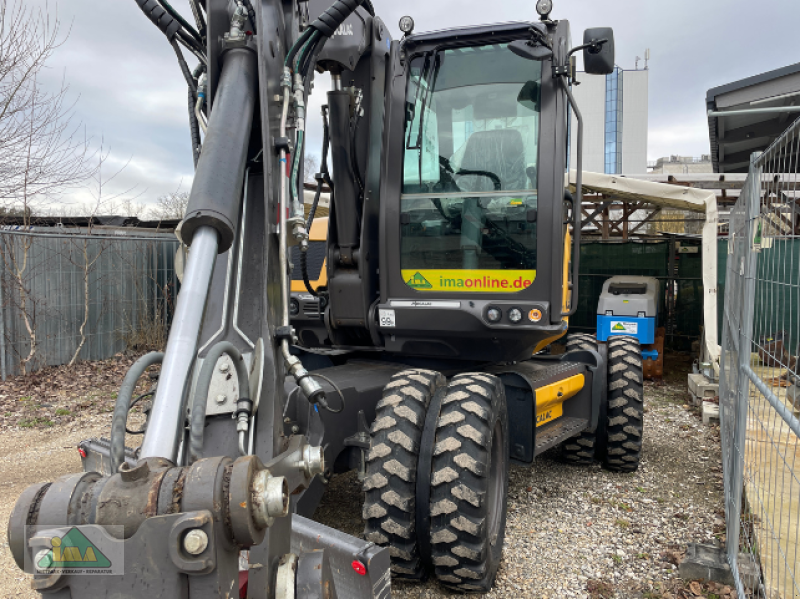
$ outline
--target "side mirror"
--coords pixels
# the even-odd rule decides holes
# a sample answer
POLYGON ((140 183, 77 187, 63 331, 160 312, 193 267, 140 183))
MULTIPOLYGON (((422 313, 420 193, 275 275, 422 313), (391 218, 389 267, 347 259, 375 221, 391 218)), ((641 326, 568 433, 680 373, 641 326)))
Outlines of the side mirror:
POLYGON ((539 45, 531 45, 527 40, 516 40, 518 41, 511 42, 508 47, 513 53, 527 60, 542 61, 552 58, 553 54, 552 49, 539 45))
POLYGON ((583 53, 584 69, 587 74, 598 75, 607 75, 613 72, 615 64, 615 50, 613 29, 604 27, 587 29, 584 34, 584 44, 589 46, 584 48, 583 53))

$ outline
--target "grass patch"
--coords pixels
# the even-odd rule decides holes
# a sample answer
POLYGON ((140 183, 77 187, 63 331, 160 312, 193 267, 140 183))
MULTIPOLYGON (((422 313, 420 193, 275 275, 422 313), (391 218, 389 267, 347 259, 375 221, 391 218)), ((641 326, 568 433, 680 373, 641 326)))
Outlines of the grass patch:
POLYGON ((56 410, 55 415, 58 416, 69 416, 71 415, 71 411, 67 409, 63 408, 60 408, 56 410))
POLYGON ((54 422, 44 417, 37 417, 30 419, 24 419, 19 422, 19 426, 22 428, 47 427, 51 427, 54 426, 54 422))
POLYGON ((618 564, 621 564, 623 561, 622 557, 616 554, 614 554, 611 556, 613 561, 618 564))
POLYGON ((626 529, 630 527, 630 522, 624 519, 616 519, 615 524, 617 526, 621 528, 626 529))

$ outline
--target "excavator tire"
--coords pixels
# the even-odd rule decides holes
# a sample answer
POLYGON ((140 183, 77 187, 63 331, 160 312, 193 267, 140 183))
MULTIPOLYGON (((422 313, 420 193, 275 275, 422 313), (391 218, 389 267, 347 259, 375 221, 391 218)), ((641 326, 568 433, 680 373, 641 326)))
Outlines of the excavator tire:
POLYGON ((594 335, 583 333, 568 333, 566 341, 566 352, 581 351, 585 350, 598 351, 598 345, 594 335))
POLYGON ((447 381, 440 373, 426 370, 412 369, 395 374, 384 389, 382 398, 376 407, 376 418, 372 426, 370 448, 367 458, 366 475, 363 487, 365 498, 363 513, 365 524, 365 539, 390 548, 392 573, 397 578, 422 579, 427 571, 419 554, 416 526, 416 478, 420 444, 428 407, 436 394, 447 393, 447 381))
POLYGON ((608 403, 603 430, 605 440, 602 460, 607 469, 622 472, 633 472, 638 469, 641 455, 643 431, 643 377, 641 352, 638 339, 626 336, 611 336, 608 341, 608 403))
MULTIPOLYGON (((578 435, 563 442, 561 446, 561 458, 566 462, 573 465, 590 465, 594 463, 597 446, 597 429, 583 431, 578 435)), ((571 333, 567 336, 566 347, 567 353, 575 351, 598 350, 596 338, 592 335, 581 333, 571 333)))
POLYGON ((430 526, 431 555, 436 578, 443 585, 459 592, 488 592, 493 585, 501 559, 506 525, 509 441, 507 408, 504 387, 497 377, 481 373, 458 375, 451 380, 437 423, 431 473, 430 526))

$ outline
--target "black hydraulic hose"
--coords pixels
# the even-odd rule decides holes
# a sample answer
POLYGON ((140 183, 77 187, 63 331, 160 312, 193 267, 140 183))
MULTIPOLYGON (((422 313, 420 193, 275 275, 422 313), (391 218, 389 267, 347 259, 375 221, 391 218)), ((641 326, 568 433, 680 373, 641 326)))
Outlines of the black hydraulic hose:
POLYGON ((185 30, 200 44, 202 45, 202 39, 200 35, 170 4, 167 0, 159 0, 159 1, 167 12, 180 23, 185 30))
POLYGON ((319 297, 318 293, 313 287, 310 281, 307 264, 307 251, 301 251, 300 258, 302 275, 304 284, 308 293, 315 297, 319 297))
POLYGON ((205 19, 202 12, 201 3, 197 0, 189 0, 190 4, 197 27, 199 33, 202 40, 205 41, 206 33, 206 24, 205 19))
POLYGON ((291 67, 294 57, 297 53, 305 44, 310 38, 314 31, 313 29, 309 28, 304 32, 291 48, 287 54, 285 61, 285 66, 291 67))
POLYGON ((191 92, 196 95, 197 89, 197 85, 185 59, 177 41, 173 38, 170 43, 175 52, 183 75, 191 92))
MULTIPOLYGON (((317 187, 314 199, 312 203, 306 225, 306 229, 310 234, 321 196, 323 183, 327 182, 333 194, 333 186, 330 178, 327 164, 330 140, 329 126, 327 114, 328 106, 322 106, 323 130, 323 141, 320 171, 316 176, 317 183, 317 187)), ((318 292, 313 288, 310 282, 307 265, 307 252, 301 251, 301 271, 306 289, 312 296, 317 297, 319 296, 318 292)))
POLYGON ((164 358, 164 354, 160 352, 150 352, 135 362, 126 375, 118 394, 112 421, 110 445, 111 473, 115 474, 124 460, 125 438, 127 419, 131 404, 131 399, 138 380, 150 366, 161 363, 164 358))
POLYGON ((202 143, 200 135, 199 124, 195 111, 196 99, 196 95, 190 87, 187 94, 188 96, 188 108, 190 127, 190 136, 191 138, 193 163, 196 170, 199 159, 202 143))
POLYGON ((351 135, 351 156, 352 170, 357 184, 359 188, 362 199, 365 191, 365 184, 363 180, 358 161, 357 146, 357 135, 359 122, 361 117, 357 114, 354 117, 354 122, 351 135))
POLYGON ((366 9, 370 16, 375 17, 376 13, 373 5, 371 1, 372 0, 363 0, 362 6, 366 9))
POLYGON ((257 35, 257 29, 256 14, 252 4, 250 0, 241 0, 247 12, 253 28, 253 33, 257 35))
POLYGON ((202 453, 207 400, 212 379, 218 360, 223 354, 227 354, 233 362, 237 372, 239 392, 238 405, 243 402, 252 404, 250 397, 249 374, 241 353, 234 345, 227 341, 223 341, 216 344, 209 350, 198 377, 191 411, 190 434, 190 464, 201 458, 202 453))

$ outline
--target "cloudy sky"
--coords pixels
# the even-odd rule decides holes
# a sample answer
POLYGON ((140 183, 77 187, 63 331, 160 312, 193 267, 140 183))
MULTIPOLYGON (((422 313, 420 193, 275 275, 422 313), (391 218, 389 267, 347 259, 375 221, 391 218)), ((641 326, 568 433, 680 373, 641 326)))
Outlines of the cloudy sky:
MULTIPOLYGON (((58 87, 63 79, 70 85, 70 96, 75 102, 75 118, 83 123, 88 134, 111 150, 108 172, 129 164, 112 184, 112 191, 135 189, 130 195, 143 203, 152 203, 159 195, 191 188, 192 168, 186 111, 186 89, 171 48, 160 32, 145 18, 133 0, 25 0, 28 5, 56 12, 68 37, 44 73, 45 85, 58 87)), ((615 29, 618 64, 623 68, 634 69, 635 58, 650 49, 650 102, 649 159, 674 154, 697 156, 708 152, 709 144, 704 102, 707 89, 799 61, 795 40, 800 4, 795 0, 597 0, 554 0, 553 17, 570 19, 576 44, 586 27, 611 26, 615 29)), ((400 36, 396 23, 406 13, 414 17, 419 31, 482 23, 535 19, 535 0, 373 0, 377 13, 388 23, 395 37, 400 36)), ((318 110, 326 86, 321 81, 311 105, 310 145, 317 154, 320 141, 318 110)), ((190 20, 191 14, 186 0, 171 1, 190 20)), ((73 202, 87 198, 79 191, 72 198, 73 202)))

